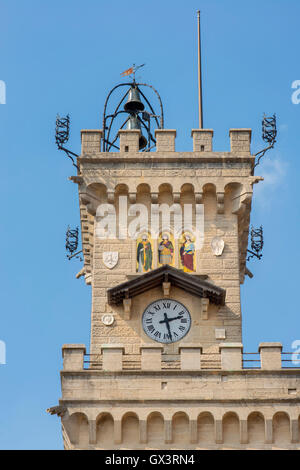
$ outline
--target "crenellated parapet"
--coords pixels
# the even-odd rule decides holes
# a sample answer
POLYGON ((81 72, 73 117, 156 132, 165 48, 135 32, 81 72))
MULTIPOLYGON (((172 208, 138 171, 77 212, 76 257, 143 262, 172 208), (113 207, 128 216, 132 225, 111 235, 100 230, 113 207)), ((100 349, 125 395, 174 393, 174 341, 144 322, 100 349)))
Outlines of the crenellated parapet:
POLYGON ((85 355, 85 345, 63 345, 64 364, 62 372, 62 396, 59 405, 48 410, 52 414, 58 414, 62 419, 65 449, 117 449, 122 448, 139 449, 143 448, 170 449, 183 444, 185 449, 198 449, 205 448, 216 449, 229 448, 274 449, 278 448, 299 449, 300 412, 299 397, 299 369, 282 367, 281 363, 282 347, 280 343, 260 343, 259 348, 260 365, 250 368, 244 366, 243 344, 237 343, 222 343, 219 349, 220 359, 205 367, 205 352, 201 346, 186 344, 180 348, 178 361, 168 362, 160 344, 141 344, 139 360, 134 366, 131 358, 125 355, 122 345, 103 345, 100 357, 85 355))

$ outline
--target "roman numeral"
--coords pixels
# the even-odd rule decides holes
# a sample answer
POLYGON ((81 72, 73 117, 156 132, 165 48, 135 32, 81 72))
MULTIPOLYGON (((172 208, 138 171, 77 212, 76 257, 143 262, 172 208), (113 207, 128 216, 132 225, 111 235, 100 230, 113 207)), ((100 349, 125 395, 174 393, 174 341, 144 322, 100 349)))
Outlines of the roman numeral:
POLYGON ((185 331, 185 327, 181 326, 179 326, 179 330, 184 331, 185 331))
POLYGON ((156 305, 158 306, 154 306, 154 309, 157 311, 161 310, 161 309, 160 305, 156 305))
POLYGON ((178 337, 178 334, 175 332, 172 334, 176 337, 178 337))
POLYGON ((163 307, 167 309, 169 309, 171 304, 170 302, 164 303, 163 301, 163 307))
POLYGON ((159 337, 160 338, 161 337, 161 333, 158 331, 157 330, 154 334, 155 337, 159 337))
POLYGON ((168 334, 164 334, 163 340, 164 339, 170 339, 170 335, 168 334))
POLYGON ((184 319, 181 319, 181 323, 187 323, 187 319, 186 318, 182 318, 184 319))
POLYGON ((155 315, 154 314, 156 313, 154 312, 148 311, 147 314, 155 315))
POLYGON ((146 318, 146 323, 152 323, 152 318, 148 318, 147 320, 146 318))
POLYGON ((148 327, 147 325, 147 329, 151 332, 155 331, 155 329, 153 325, 149 325, 148 327))

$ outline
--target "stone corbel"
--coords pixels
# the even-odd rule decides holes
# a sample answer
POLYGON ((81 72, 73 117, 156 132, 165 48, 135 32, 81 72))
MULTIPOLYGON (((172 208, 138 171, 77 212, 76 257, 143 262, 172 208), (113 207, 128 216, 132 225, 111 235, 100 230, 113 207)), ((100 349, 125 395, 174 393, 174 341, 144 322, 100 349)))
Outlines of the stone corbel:
POLYGON ((151 203, 153 204, 157 204, 158 202, 158 197, 159 193, 157 192, 151 192, 151 203))
POLYGON ((248 179, 250 179, 250 183, 252 187, 254 183, 255 184, 256 184, 260 182, 260 181, 264 181, 264 177, 258 176, 254 176, 248 179))
POLYGON ((96 213, 97 208, 101 201, 100 200, 100 199, 86 192, 82 192, 81 194, 80 192, 80 203, 86 206, 86 209, 89 214, 94 216, 96 213))
POLYGON ((217 213, 220 214, 224 214, 224 192, 217 192, 217 213))
POLYGON ((164 282, 162 283, 163 293, 164 297, 168 297, 170 295, 171 283, 169 282, 164 282))
POLYGON ((81 185, 83 182, 84 181, 82 176, 73 176, 69 177, 69 180, 76 184, 81 185))
POLYGON ((180 192, 173 192, 173 203, 178 204, 180 203, 180 192))
POLYGON ((247 187, 248 190, 239 195, 232 198, 232 213, 235 214, 240 214, 246 211, 246 208, 251 204, 252 196, 252 192, 250 186, 247 187))
POLYGON ((123 299, 124 317, 125 320, 130 320, 131 316, 131 313, 132 299, 128 298, 124 298, 126 299, 123 299))
POLYGON ((136 202, 136 192, 129 192, 128 195, 128 200, 130 204, 135 204, 136 202))
POLYGON ((113 191, 107 191, 107 203, 110 204, 114 204, 115 196, 115 192, 113 191))
POLYGON ((203 204, 203 192, 195 192, 195 203, 198 204, 203 204))
POLYGON ((207 298, 202 298, 201 301, 201 312, 200 316, 202 320, 208 320, 208 315, 209 299, 207 298))

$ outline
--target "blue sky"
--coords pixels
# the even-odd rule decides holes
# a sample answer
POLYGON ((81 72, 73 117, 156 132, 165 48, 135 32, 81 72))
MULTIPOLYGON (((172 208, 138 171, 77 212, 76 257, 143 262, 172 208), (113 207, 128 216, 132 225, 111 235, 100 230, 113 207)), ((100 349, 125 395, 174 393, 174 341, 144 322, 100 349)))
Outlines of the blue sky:
POLYGON ((72 115, 70 149, 80 152, 80 129, 100 128, 105 95, 120 79, 120 73, 132 64, 147 63, 139 75, 159 90, 164 103, 166 128, 177 129, 177 150, 192 150, 190 130, 197 126, 196 10, 200 8, 202 15, 203 77, 204 91, 204 127, 214 129, 214 150, 229 150, 228 128, 249 127, 253 129, 253 153, 262 148, 261 121, 263 113, 277 113, 279 134, 275 150, 266 155, 256 174, 265 176, 265 182, 256 186, 251 223, 264 226, 265 244, 263 260, 249 263, 255 278, 242 285, 243 339, 246 351, 256 351, 260 341, 282 341, 285 350, 290 351, 292 341, 300 338, 297 297, 299 274, 299 139, 300 105, 291 104, 292 82, 300 78, 298 54, 300 4, 298 0, 271 0, 244 2, 236 0, 208 0, 204 1, 154 0, 147 2, 55 0, 0 0, 0 77, 7 85, 7 102, 0 106, 0 138, 2 207, 1 228, 1 295, 0 338, 7 344, 7 365, 0 365, 0 449, 62 449, 62 443, 59 420, 46 414, 46 408, 57 404, 60 394, 61 347, 63 343, 89 343, 90 317, 90 288, 74 277, 81 267, 79 261, 68 262, 65 257, 64 242, 66 226, 79 224, 77 187, 67 179, 74 172, 70 162, 54 145, 54 125, 57 112, 72 115))

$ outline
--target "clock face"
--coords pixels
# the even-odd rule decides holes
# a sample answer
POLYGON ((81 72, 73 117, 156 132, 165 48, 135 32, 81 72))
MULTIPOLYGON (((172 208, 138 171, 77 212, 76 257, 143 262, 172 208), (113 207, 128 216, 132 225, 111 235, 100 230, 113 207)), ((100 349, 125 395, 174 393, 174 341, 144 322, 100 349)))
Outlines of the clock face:
POLYGON ((181 340, 189 331, 191 324, 191 317, 189 311, 184 305, 177 301, 172 299, 159 299, 149 305, 145 310, 142 317, 142 323, 145 333, 152 339, 161 343, 172 343, 181 340))

